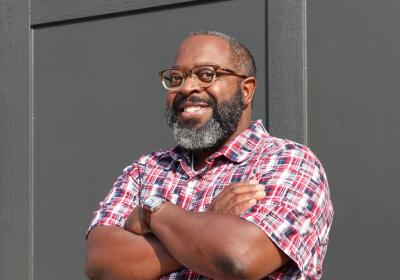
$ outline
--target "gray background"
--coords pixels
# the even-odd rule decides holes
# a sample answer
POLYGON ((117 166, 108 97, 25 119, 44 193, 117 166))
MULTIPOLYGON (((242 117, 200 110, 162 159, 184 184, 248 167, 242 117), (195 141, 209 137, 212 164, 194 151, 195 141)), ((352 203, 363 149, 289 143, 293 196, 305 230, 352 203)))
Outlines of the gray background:
POLYGON ((399 172, 400 154, 398 150, 400 112, 396 110, 400 102, 398 94, 400 34, 399 1, 356 0, 350 1, 307 0, 156 1, 102 0, 92 1, 0 0, 0 191, 0 279, 83 279, 84 235, 92 212, 107 192, 121 169, 140 154, 161 147, 170 147, 173 143, 162 116, 165 97, 156 73, 171 62, 180 39, 189 31, 208 28, 224 31, 246 43, 256 56, 260 72, 255 117, 265 119, 273 134, 306 143, 314 150, 323 163, 328 174, 336 214, 325 266, 325 279, 400 279, 400 273, 395 268, 398 261, 400 224, 396 215, 400 210, 399 172))
POLYGON ((309 144, 322 160, 328 174, 336 212, 327 258, 326 279, 400 279, 400 273, 397 267, 399 258, 400 244, 398 240, 400 233, 400 185, 400 153, 399 149, 400 139, 399 83, 400 79, 400 30, 400 1, 350 1, 342 0, 328 1, 308 1, 308 132, 309 144))
POLYGON ((260 63, 258 71, 260 77, 254 105, 255 112, 254 117, 265 119, 265 10, 264 1, 258 0, 247 6, 246 1, 225 1, 200 5, 164 8, 80 22, 43 26, 34 29, 34 53, 33 57, 34 89, 34 266, 35 279, 82 279, 83 275, 85 233, 93 212, 109 191, 115 178, 121 173, 123 168, 143 154, 161 148, 172 148, 175 144, 164 119, 163 113, 166 101, 166 92, 160 82, 158 71, 172 65, 180 41, 191 31, 212 29, 225 32, 246 42, 260 63), (253 16, 245 21, 238 21, 242 12, 253 16))

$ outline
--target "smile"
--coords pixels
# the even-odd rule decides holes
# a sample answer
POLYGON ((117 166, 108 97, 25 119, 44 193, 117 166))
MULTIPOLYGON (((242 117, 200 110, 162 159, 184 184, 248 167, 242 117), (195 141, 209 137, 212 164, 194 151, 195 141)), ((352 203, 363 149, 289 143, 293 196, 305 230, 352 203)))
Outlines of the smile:
POLYGON ((208 108, 206 107, 194 106, 190 106, 192 107, 187 107, 183 108, 183 112, 194 113, 201 114, 205 112, 208 108))
POLYGON ((186 105, 180 107, 179 109, 180 117, 184 119, 197 119, 202 118, 207 116, 208 117, 212 115, 212 110, 210 106, 204 106, 205 104, 200 105, 202 106, 191 104, 184 104, 186 105))

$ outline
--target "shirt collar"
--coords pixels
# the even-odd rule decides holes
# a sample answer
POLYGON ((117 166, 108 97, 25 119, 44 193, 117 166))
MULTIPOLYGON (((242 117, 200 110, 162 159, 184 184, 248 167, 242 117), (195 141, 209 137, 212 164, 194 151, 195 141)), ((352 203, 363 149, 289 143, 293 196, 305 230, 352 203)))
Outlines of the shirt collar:
POLYGON ((250 126, 240 134, 232 141, 223 146, 220 150, 211 156, 212 159, 222 155, 234 162, 240 163, 246 160, 254 150, 260 141, 263 135, 269 135, 265 128, 261 119, 250 122, 250 126))
POLYGON ((181 160, 185 160, 186 162, 190 162, 191 160, 191 151, 188 150, 179 145, 175 147, 170 151, 169 156, 175 161, 181 160))

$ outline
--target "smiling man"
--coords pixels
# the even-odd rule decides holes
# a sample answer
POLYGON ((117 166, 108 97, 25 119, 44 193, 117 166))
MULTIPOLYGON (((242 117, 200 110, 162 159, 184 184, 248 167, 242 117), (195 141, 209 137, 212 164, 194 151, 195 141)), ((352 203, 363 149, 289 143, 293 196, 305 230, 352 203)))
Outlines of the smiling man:
POLYGON ((307 147, 290 141, 276 138, 269 135, 260 120, 251 121, 253 95, 256 88, 256 67, 251 53, 240 43, 225 34, 209 31, 190 34, 181 44, 173 67, 160 72, 162 83, 167 90, 167 101, 166 118, 178 145, 170 151, 159 151, 143 156, 126 168, 96 212, 89 229, 87 240, 86 273, 90 279, 318 279, 322 276, 322 265, 326 250, 333 213, 326 176, 320 162, 307 147))

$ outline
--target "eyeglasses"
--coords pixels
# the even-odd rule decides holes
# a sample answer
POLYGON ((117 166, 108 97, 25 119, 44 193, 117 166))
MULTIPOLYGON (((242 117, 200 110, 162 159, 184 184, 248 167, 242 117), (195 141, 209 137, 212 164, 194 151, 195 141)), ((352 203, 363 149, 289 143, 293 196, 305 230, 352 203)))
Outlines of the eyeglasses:
POLYGON ((186 71, 177 68, 167 69, 160 72, 159 73, 163 85, 167 90, 178 89, 182 86, 185 80, 189 77, 194 77, 197 81, 199 86, 205 88, 210 86, 215 81, 217 77, 224 75, 234 75, 243 78, 249 78, 245 75, 241 75, 230 69, 216 65, 201 65, 186 71))

